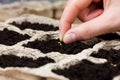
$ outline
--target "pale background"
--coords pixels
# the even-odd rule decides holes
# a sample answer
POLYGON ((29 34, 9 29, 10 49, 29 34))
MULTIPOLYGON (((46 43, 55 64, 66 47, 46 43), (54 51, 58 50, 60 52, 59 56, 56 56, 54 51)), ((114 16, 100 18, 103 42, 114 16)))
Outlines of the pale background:
POLYGON ((48 1, 52 2, 59 1, 66 1, 64 0, 0 0, 0 3, 10 3, 16 1, 48 1))

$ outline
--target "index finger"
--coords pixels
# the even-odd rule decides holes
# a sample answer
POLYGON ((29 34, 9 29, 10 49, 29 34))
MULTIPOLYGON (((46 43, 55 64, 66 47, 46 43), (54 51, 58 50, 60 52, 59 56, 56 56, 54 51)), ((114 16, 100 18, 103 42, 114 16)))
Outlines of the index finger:
POLYGON ((67 6, 66 7, 63 13, 59 24, 60 34, 60 39, 61 41, 64 35, 71 27, 71 25, 74 21, 78 15, 78 14, 80 11, 81 10, 85 9, 86 8, 91 4, 93 0, 68 0, 67 6))

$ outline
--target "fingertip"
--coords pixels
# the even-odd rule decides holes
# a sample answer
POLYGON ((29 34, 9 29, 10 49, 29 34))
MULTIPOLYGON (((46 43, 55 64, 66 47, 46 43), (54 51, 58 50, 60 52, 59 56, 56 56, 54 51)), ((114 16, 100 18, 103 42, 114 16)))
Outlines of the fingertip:
POLYGON ((65 33, 65 30, 64 32, 65 28, 64 26, 61 21, 60 23, 59 21, 59 37, 60 41, 63 41, 63 37, 65 33))
POLYGON ((63 21, 60 21, 59 26, 60 34, 59 32, 59 37, 60 41, 63 41, 63 38, 66 32, 71 28, 71 24, 69 22, 65 21, 61 20, 63 21))
POLYGON ((64 37, 63 42, 67 44, 70 43, 77 41, 77 38, 75 34, 73 33, 66 33, 64 37))

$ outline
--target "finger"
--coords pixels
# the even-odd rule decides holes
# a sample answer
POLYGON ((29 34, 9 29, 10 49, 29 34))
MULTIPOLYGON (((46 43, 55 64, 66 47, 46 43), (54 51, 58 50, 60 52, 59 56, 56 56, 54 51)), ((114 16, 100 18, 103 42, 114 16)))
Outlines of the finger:
POLYGON ((83 21, 87 21, 99 16, 100 15, 103 13, 103 9, 102 8, 101 9, 99 5, 98 7, 98 4, 101 5, 101 1, 98 3, 93 3, 87 8, 83 10, 79 13, 78 18, 83 21))
POLYGON ((102 0, 94 0, 94 2, 100 2, 102 0))
POLYGON ((62 40, 66 43, 69 43, 74 42, 78 40, 85 40, 95 37, 95 36, 110 32, 115 30, 115 26, 114 28, 111 24, 110 26, 110 21, 111 23, 113 22, 108 20, 112 20, 108 17, 110 16, 104 15, 105 16, 102 15, 94 19, 87 22, 83 23, 77 27, 72 28, 68 31, 67 32, 64 37, 64 40, 62 40))
POLYGON ((65 9, 61 18, 59 26, 60 30, 60 40, 62 40, 64 35, 71 27, 71 25, 74 21, 78 15, 79 11, 84 9, 90 5, 92 1, 93 0, 69 0, 65 9))
POLYGON ((98 9, 91 11, 90 12, 89 8, 86 8, 86 9, 79 13, 78 18, 83 21, 83 22, 88 21, 97 17, 103 13, 103 10, 102 9, 98 9))

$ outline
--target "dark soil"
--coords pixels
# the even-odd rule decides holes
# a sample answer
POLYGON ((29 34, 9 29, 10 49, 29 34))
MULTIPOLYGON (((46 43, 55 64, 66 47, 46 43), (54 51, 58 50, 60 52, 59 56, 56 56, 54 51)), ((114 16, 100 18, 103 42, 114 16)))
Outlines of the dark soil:
POLYGON ((56 31, 60 28, 56 27, 52 26, 54 25, 42 24, 36 23, 32 23, 25 21, 27 22, 22 22, 21 24, 15 23, 17 22, 10 23, 10 24, 15 26, 21 29, 22 30, 29 28, 30 29, 36 30, 49 31, 56 31))
POLYGON ((33 60, 33 58, 21 57, 21 58, 17 56, 11 55, 3 55, 1 56, 0 57, 0 67, 4 68, 9 67, 25 67, 36 68, 44 65, 48 63, 54 63, 54 60, 47 57, 43 57, 33 60))
POLYGON ((112 63, 110 64, 116 64, 114 65, 120 64, 120 50, 116 50, 110 49, 109 51, 107 50, 100 49, 96 54, 94 51, 94 54, 93 52, 91 56, 93 57, 100 58, 104 58, 108 60, 108 62, 112 63))
POLYGON ((8 45, 9 46, 13 45, 19 42, 30 38, 30 36, 26 35, 28 34, 23 35, 13 31, 9 30, 5 28, 3 31, 0 31, 0 44, 8 45))
MULTIPOLYGON (((115 66, 112 64, 113 62, 109 60, 108 61, 108 62, 101 64, 96 64, 91 62, 87 60, 83 60, 77 64, 69 67, 70 68, 65 68, 63 71, 62 69, 52 70, 52 71, 60 75, 63 75, 71 80, 113 80, 114 77, 118 75, 120 75, 120 55, 119 57, 120 53, 120 50, 111 50, 106 52, 106 50, 102 50, 102 52, 101 54, 103 58, 106 56, 103 56, 106 55, 107 56, 108 55, 112 57, 108 57, 115 61, 116 64, 118 65, 115 66), (102 54, 103 53, 105 55, 103 55, 102 54)), ((100 52, 97 53, 100 54, 100 52)))
POLYGON ((111 76, 113 69, 113 67, 108 65, 110 64, 109 63, 101 64, 95 64, 89 61, 85 60, 81 61, 80 63, 70 67, 70 68, 67 69, 66 67, 64 70, 57 69, 59 70, 51 70, 54 72, 60 75, 63 75, 71 80, 112 80, 113 76, 111 76))
POLYGON ((117 39, 120 40, 120 35, 119 35, 116 33, 110 33, 103 35, 97 37, 104 40, 113 40, 117 39))
POLYGON ((4 31, 0 31, 0 44, 2 44, 10 46, 15 44, 23 40, 29 39, 31 37, 27 35, 28 34, 23 35, 13 31, 6 29, 2 30, 4 31))
POLYGON ((94 44, 90 45, 88 45, 84 43, 80 42, 76 42, 69 44, 65 44, 62 42, 60 42, 57 38, 56 40, 54 39, 46 41, 44 41, 34 40, 36 41, 30 42, 27 44, 22 45, 25 47, 33 48, 34 49, 38 49, 44 53, 53 52, 59 52, 65 54, 76 54, 80 52, 84 49, 90 48, 94 46, 94 44))

